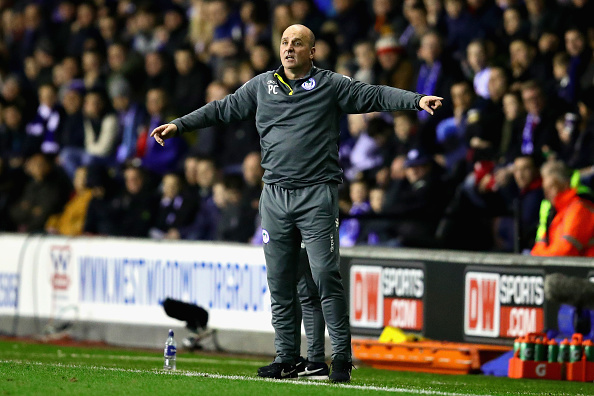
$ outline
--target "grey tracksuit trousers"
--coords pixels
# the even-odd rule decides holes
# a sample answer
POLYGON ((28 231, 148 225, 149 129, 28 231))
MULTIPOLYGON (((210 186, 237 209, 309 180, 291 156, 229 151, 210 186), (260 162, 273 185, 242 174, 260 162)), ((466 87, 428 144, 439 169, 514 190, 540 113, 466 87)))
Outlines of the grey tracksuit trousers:
POLYGON ((351 339, 347 305, 339 270, 338 219, 338 186, 333 183, 324 183, 295 189, 286 189, 273 184, 266 184, 263 190, 260 203, 267 274, 272 306, 272 322, 275 332, 276 361, 292 363, 298 355, 300 318, 300 311, 297 293, 297 285, 299 278, 299 263, 300 243, 303 239, 309 260, 313 280, 318 289, 324 318, 326 322, 332 346, 332 359, 351 359, 351 339))
MULTIPOLYGON (((300 330, 300 323, 302 319, 307 339, 307 357, 310 362, 325 362, 325 323, 321 306, 318 289, 313 279, 306 249, 302 242, 299 258, 299 270, 297 290, 300 303, 296 306, 301 308, 301 315, 296 316, 296 321, 298 325, 297 329, 300 330)), ((300 354, 300 345, 296 345, 296 355, 300 354)), ((297 337, 299 342, 301 337, 297 337)))

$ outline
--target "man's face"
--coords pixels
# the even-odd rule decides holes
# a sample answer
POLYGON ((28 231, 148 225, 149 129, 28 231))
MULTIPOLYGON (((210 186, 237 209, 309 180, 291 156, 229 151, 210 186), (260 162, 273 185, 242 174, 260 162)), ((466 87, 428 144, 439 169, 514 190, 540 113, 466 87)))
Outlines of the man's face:
POLYGON ((193 59, 191 52, 183 50, 175 51, 174 58, 175 62, 175 66, 178 72, 182 75, 187 75, 191 70, 194 64, 193 59))
POLYGON ((280 59, 285 70, 289 70, 296 74, 308 70, 314 57, 315 48, 311 46, 310 39, 308 33, 303 27, 297 26, 291 26, 284 31, 280 45, 280 59))
POLYGON ((93 52, 85 52, 82 56, 82 67, 85 72, 92 71, 96 70, 100 68, 100 62, 99 58, 97 54, 93 52))
POLYGON ((209 103, 216 100, 220 100, 230 93, 224 85, 217 82, 212 82, 207 88, 206 95, 206 99, 207 103, 209 103))
POLYGON ((542 179, 542 186, 544 193, 545 198, 551 202, 553 202, 557 195, 559 191, 559 187, 557 182, 554 178, 547 174, 543 172, 542 179))
POLYGON ((504 114, 507 120, 513 120, 519 116, 521 110, 520 103, 517 98, 513 93, 509 93, 504 96, 502 101, 504 114))
POLYGON ((82 99, 80 93, 74 90, 70 90, 65 93, 62 104, 67 114, 73 114, 80 110, 82 103, 82 99))
POLYGON ((179 194, 180 190, 180 181, 177 176, 169 174, 163 177, 162 185, 163 197, 173 199, 179 194))
POLYGON ((354 204, 357 203, 362 203, 366 201, 367 199, 367 188, 365 184, 358 182, 360 183, 352 183, 350 187, 350 196, 351 200, 354 204))
POLYGON ((445 8, 448 15, 452 18, 458 18, 463 8, 463 4, 459 1, 446 1, 445 4, 445 8))
POLYGON ((544 8, 544 2, 541 0, 528 0, 524 3, 526 3, 526 7, 529 14, 534 15, 540 15, 540 14, 544 8))
POLYGON ((407 141, 413 130, 413 125, 411 121, 408 117, 404 116, 398 116, 400 117, 395 117, 394 122, 394 132, 397 137, 400 141, 407 141))
POLYGON ((333 0, 333 5, 337 13, 341 13, 349 9, 351 5, 352 1, 350 0, 333 0))
POLYGON ((129 106, 130 102, 129 98, 126 96, 117 96, 112 99, 112 105, 113 107, 117 112, 126 110, 129 106))
POLYGON ((535 179, 536 175, 536 169, 531 159, 526 157, 521 157, 514 160, 513 174, 514 178, 517 185, 520 189, 524 189, 529 186, 531 182, 535 179))
POLYGON ((381 189, 377 188, 370 190, 369 197, 369 202, 372 209, 375 213, 377 213, 381 212, 381 209, 383 205, 384 199, 384 191, 381 189))
POLYGON ((131 194, 138 194, 142 189, 143 183, 143 179, 141 174, 139 170, 135 169, 127 169, 124 173, 125 184, 127 191, 131 194))
POLYGON ((18 108, 14 106, 10 106, 5 108, 2 112, 4 122, 6 126, 12 129, 18 129, 21 124, 22 119, 22 115, 18 108))
POLYGON ((355 46, 354 50, 356 61, 360 68, 365 69, 371 69, 375 61, 375 54, 373 48, 370 44, 364 43, 366 44, 360 44, 355 46))
POLYGON ((191 157, 187 157, 185 161, 184 162, 184 173, 187 184, 192 185, 196 184, 196 177, 198 161, 196 158, 191 157))
POLYGON ((103 107, 103 103, 101 97, 96 93, 88 93, 84 99, 83 111, 85 115, 90 118, 98 118, 101 114, 103 107))
POLYGON ((76 77, 76 76, 79 72, 79 67, 78 63, 76 59, 72 57, 67 57, 62 60, 63 71, 65 75, 66 80, 68 81, 76 77))
POLYGON ((244 179, 249 185, 256 185, 260 183, 263 172, 263 170, 261 167, 261 160, 260 155, 250 154, 244 159, 243 163, 242 168, 244 179))
POLYGON ((521 94, 524 106, 527 112, 533 115, 539 115, 541 112, 544 106, 542 95, 538 89, 533 89, 524 89, 521 94))
POLYGON ((146 106, 147 110, 150 115, 159 115, 163 109, 165 105, 163 94, 162 90, 152 89, 147 93, 146 102, 146 106))
POLYGON ((565 33, 565 45, 568 52, 570 56, 578 56, 583 50, 585 46, 585 42, 581 34, 576 30, 570 30, 565 33))
POLYGON ((125 52, 122 46, 118 45, 113 45, 108 48, 108 63, 110 68, 115 71, 120 71, 125 61, 125 52))
POLYGON ((214 1, 207 3, 208 7, 208 13, 210 17, 209 19, 215 27, 219 26, 226 22, 228 17, 228 9, 223 1, 214 1))
POLYGON ((160 57, 155 53, 148 53, 145 58, 145 69, 148 76, 153 77, 157 75, 162 71, 163 67, 163 63, 160 57))
POLYGON ((513 34, 519 30, 521 21, 521 17, 518 11, 510 8, 505 11, 503 15, 503 24, 505 32, 509 35, 513 34))
POLYGON ((394 68, 398 62, 399 56, 395 51, 391 51, 389 52, 385 52, 379 55, 378 56, 378 60, 382 69, 386 70, 390 70, 394 68))
POLYGON ((49 86, 46 85, 39 88, 39 102, 49 107, 53 107, 57 99, 54 90, 49 86))
POLYGON ((490 95, 492 99, 496 101, 502 98, 505 93, 507 89, 507 79, 503 70, 498 68, 492 68, 489 75, 488 86, 488 90, 490 95))
POLYGON ((202 188, 210 188, 213 184, 216 174, 216 170, 213 163, 207 160, 200 160, 197 165, 196 174, 196 181, 198 185, 202 188))
POLYGON ((262 46, 263 45, 259 45, 254 47, 250 55, 250 60, 252 64, 256 70, 265 70, 270 61, 271 56, 266 47, 262 46))
POLYGON ((37 182, 42 181, 49 172, 50 171, 50 167, 48 163, 40 153, 31 157, 28 161, 25 167, 26 172, 37 182))
POLYGON ((84 4, 82 4, 78 7, 77 12, 77 21, 80 25, 82 27, 86 27, 90 26, 93 22, 94 18, 94 13, 93 9, 89 6, 84 4))
POLYGON ((473 43, 468 45, 467 50, 467 59, 469 63, 473 70, 478 71, 484 68, 486 64, 486 55, 484 49, 481 44, 477 43, 473 43))
POLYGON ((524 42, 520 41, 515 41, 510 44, 510 62, 512 67, 517 66, 525 68, 529 66, 532 61, 532 56, 530 48, 524 42))
POLYGON ((546 33, 542 33, 538 41, 538 48, 541 54, 556 53, 559 46, 559 38, 556 34, 548 32, 544 32, 546 33))
POLYGON ((419 57, 423 60, 427 62, 431 63, 438 59, 441 54, 441 47, 440 40, 438 36, 434 34, 426 34, 421 40, 421 46, 419 50, 419 57))
POLYGON ((116 26, 115 20, 111 17, 102 17, 99 21, 99 29, 101 34, 103 38, 107 39, 111 39, 115 36, 117 27, 116 26))
POLYGON ((426 164, 425 165, 411 166, 405 168, 405 175, 411 185, 415 183, 426 176, 430 171, 432 165, 426 164))
POLYGON ((374 0, 372 6, 375 15, 385 16, 386 15, 392 10, 392 6, 391 1, 387 0, 374 0))
POLYGON ((169 10, 165 15, 164 20, 164 24, 167 29, 167 30, 172 31, 178 28, 183 23, 183 19, 181 15, 177 12, 173 10, 169 10))
POLYGON ((469 109, 472 103, 472 96, 468 85, 460 83, 462 84, 456 84, 452 86, 451 90, 451 94, 453 105, 455 109, 460 109, 465 110, 469 109))

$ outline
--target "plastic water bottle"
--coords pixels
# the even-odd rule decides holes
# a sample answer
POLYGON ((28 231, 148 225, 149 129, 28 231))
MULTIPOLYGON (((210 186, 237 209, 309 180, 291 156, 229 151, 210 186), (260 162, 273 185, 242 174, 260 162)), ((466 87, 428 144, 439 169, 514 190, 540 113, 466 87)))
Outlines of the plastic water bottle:
POLYGON ((174 333, 172 329, 169 329, 168 337, 165 343, 164 354, 164 363, 163 370, 176 370, 176 342, 174 339, 174 333))

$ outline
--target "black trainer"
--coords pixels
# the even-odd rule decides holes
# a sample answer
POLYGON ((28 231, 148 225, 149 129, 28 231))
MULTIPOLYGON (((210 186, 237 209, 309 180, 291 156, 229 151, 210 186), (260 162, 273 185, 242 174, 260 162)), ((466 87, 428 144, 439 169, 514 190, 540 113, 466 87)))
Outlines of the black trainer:
POLYGON ((341 360, 339 359, 334 359, 331 364, 331 372, 329 378, 331 382, 339 383, 344 382, 350 382, 351 378, 351 371, 353 366, 352 361, 341 360))
POLYGON ((299 379, 316 380, 327 380, 328 378, 329 370, 327 364, 323 362, 311 362, 305 359, 304 360, 304 364, 298 368, 298 375, 299 379))
POLYGON ((274 362, 269 365, 259 368, 257 374, 258 376, 266 378, 283 379, 296 378, 298 377, 297 370, 295 364, 287 363, 280 363, 274 362))
POLYGON ((300 356, 294 361, 296 361, 295 366, 298 374, 299 376, 299 373, 304 371, 305 367, 308 362, 309 361, 301 356, 300 356))

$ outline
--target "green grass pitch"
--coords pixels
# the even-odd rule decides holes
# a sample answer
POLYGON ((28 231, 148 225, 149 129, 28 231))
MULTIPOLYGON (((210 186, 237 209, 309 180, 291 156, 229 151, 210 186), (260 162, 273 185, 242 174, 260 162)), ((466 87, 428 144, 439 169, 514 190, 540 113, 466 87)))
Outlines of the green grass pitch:
POLYGON ((346 385, 333 385, 326 381, 274 380, 259 379, 255 374, 258 367, 270 363, 266 360, 179 351, 177 361, 178 370, 173 372, 162 372, 162 351, 145 351, 110 348, 85 348, 0 340, 0 395, 191 395, 218 395, 294 396, 299 394, 316 395, 352 395, 359 394, 380 395, 390 393, 401 395, 437 395, 448 396, 483 395, 594 395, 594 384, 562 381, 532 380, 517 380, 476 375, 453 376, 380 370, 360 365, 353 372, 353 381, 346 385))

